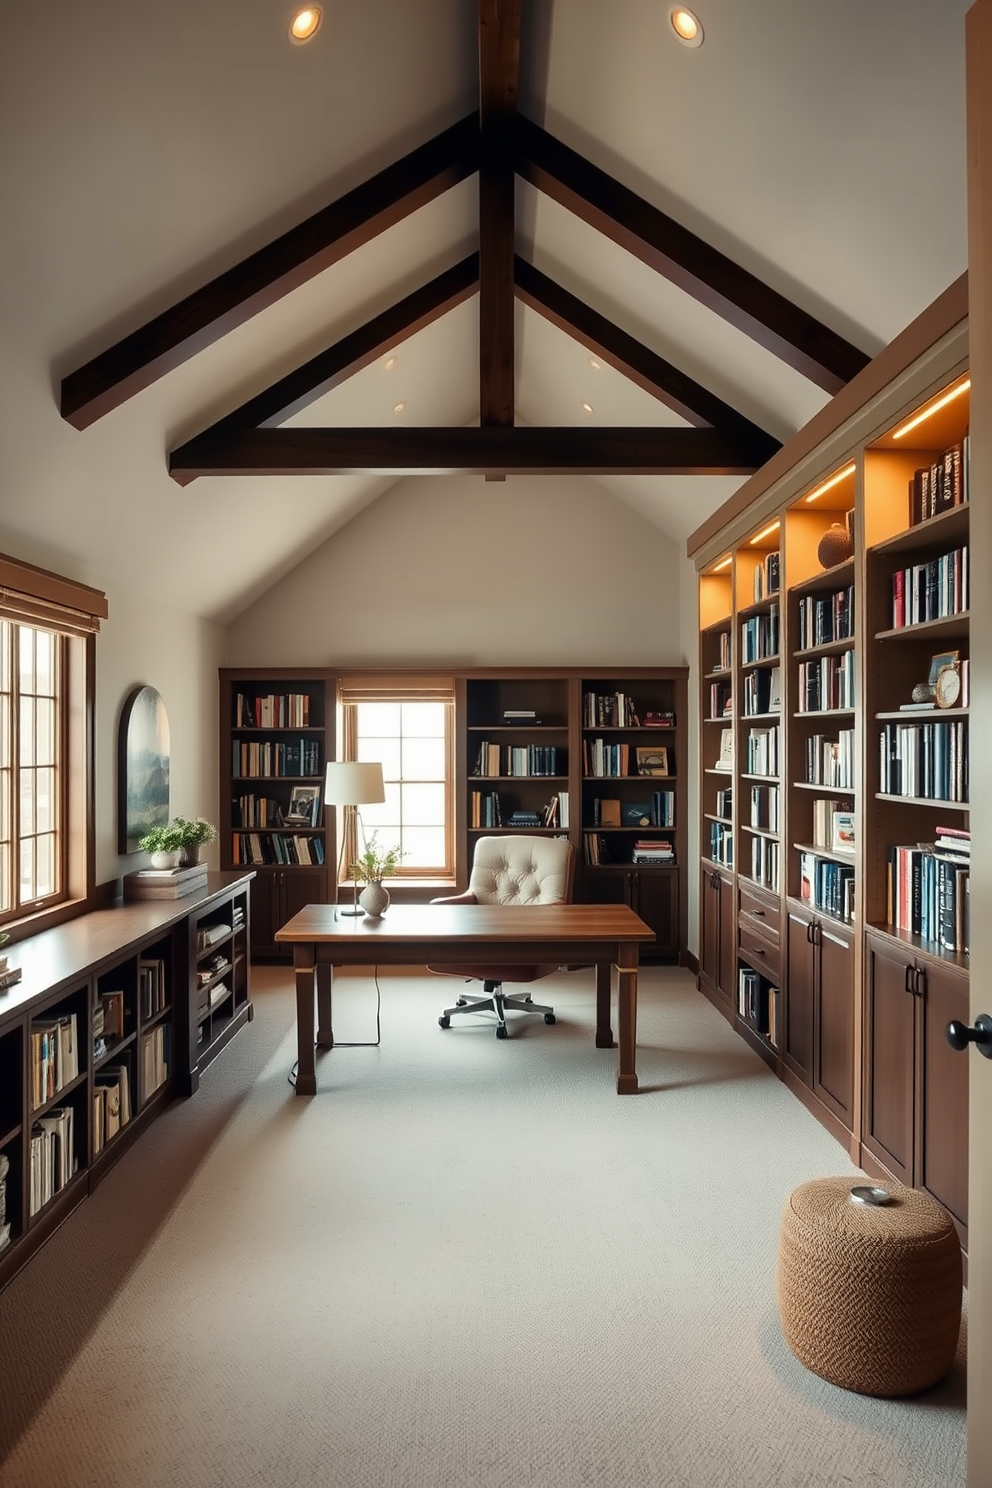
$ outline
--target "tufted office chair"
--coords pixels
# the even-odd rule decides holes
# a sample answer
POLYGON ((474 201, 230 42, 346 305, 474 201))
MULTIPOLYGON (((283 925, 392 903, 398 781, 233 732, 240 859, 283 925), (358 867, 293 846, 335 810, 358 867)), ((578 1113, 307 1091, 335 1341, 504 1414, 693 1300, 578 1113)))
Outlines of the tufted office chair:
MULTIPOLYGON (((480 904, 521 905, 567 903, 571 902, 574 862, 573 846, 564 839, 514 834, 505 836, 484 836, 477 839, 468 889, 464 894, 433 899, 434 904, 480 904)), ((495 966, 447 966, 427 967, 432 972, 483 981, 483 995, 459 997, 455 1006, 445 1009, 438 1019, 440 1027, 449 1028, 451 1016, 464 1012, 493 1011, 497 1017, 496 1036, 500 1039, 508 1038, 505 1009, 542 1013, 547 1024, 555 1023, 553 1007, 533 1003, 529 993, 520 997, 507 996, 502 990, 502 982, 529 983, 556 972, 556 965, 515 965, 507 968, 495 966)))

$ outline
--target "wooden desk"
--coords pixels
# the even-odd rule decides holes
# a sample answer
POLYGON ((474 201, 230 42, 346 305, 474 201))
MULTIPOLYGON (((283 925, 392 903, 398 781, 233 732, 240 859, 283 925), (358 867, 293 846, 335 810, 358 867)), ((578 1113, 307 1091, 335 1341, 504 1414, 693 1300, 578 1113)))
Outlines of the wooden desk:
POLYGON ((293 945, 298 1031, 297 1095, 316 1094, 315 1048, 333 1048, 331 1009, 332 967, 358 965, 529 964, 538 963, 597 964, 597 1047, 613 1047, 609 1023, 612 968, 617 968, 619 1039, 618 1094, 637 1093, 635 1063, 637 978, 640 943, 654 941, 654 932, 626 905, 547 905, 525 907, 465 905, 393 905, 381 920, 339 916, 334 905, 319 904, 305 907, 276 932, 275 941, 293 945), (314 1002, 318 1011, 316 1040, 314 1036, 314 1002))

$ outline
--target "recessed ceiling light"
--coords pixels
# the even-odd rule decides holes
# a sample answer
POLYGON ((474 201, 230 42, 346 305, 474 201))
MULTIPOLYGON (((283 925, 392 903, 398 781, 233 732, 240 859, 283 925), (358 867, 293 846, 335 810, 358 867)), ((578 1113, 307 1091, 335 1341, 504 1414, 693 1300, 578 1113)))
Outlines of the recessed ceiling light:
POLYGON ((602 364, 594 357, 588 357, 588 365, 594 370, 599 370, 602 364))
POLYGON ((290 23, 289 34, 291 41, 297 44, 303 44, 311 40, 319 28, 322 20, 322 12, 320 6, 312 5, 300 9, 294 14, 290 23))
POLYGON ((698 47, 702 44, 704 37, 703 28, 697 16, 689 9, 679 6, 672 6, 669 12, 669 18, 671 26, 677 38, 684 44, 691 47, 698 47))
POLYGON ((399 358, 395 355, 391 355, 384 361, 384 369, 387 371, 391 371, 396 365, 399 358))
POLYGON ((588 415, 592 415, 594 412, 593 406, 587 401, 582 401, 580 405, 582 411, 588 415))
POLYGON ((398 415, 402 413, 406 406, 406 401, 400 401, 394 405, 393 410, 394 415, 398 415))

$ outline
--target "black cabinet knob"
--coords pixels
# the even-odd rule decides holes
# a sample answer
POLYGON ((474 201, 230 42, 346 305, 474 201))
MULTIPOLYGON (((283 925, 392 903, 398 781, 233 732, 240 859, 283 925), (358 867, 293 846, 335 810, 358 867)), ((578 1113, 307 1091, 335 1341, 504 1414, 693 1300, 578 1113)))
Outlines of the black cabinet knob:
POLYGON ((947 1026, 946 1035, 948 1042, 953 1049, 960 1051, 966 1049, 969 1043, 975 1043, 979 1051, 986 1057, 992 1059, 992 1018, 987 1014, 980 1014, 973 1028, 961 1022, 953 1019, 947 1026))

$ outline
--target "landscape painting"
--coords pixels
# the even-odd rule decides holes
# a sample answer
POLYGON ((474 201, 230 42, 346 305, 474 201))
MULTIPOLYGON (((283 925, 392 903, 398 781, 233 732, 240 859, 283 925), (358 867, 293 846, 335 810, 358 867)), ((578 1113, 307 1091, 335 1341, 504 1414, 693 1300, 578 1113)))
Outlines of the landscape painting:
POLYGON ((119 852, 126 853, 137 851, 140 838, 153 827, 167 825, 170 813, 170 741, 168 719, 163 701, 156 689, 150 686, 141 686, 134 689, 125 701, 122 711, 119 738, 119 852))

